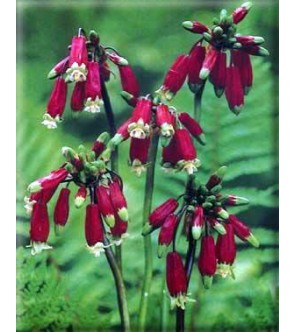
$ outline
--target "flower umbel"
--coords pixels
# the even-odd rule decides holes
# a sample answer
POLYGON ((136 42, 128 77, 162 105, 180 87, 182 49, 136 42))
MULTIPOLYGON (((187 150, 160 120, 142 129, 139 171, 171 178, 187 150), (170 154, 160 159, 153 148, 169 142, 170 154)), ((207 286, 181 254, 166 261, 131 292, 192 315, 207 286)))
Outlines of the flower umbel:
MULTIPOLYGON (((176 254, 176 238, 178 229, 183 229, 182 233, 186 236, 187 240, 191 243, 201 242, 200 252, 198 260, 198 268, 202 277, 205 289, 210 288, 215 275, 218 274, 223 277, 230 276, 234 278, 233 267, 236 256, 235 236, 239 237, 242 241, 247 241, 257 248, 259 244, 249 228, 233 214, 229 214, 228 209, 236 206, 248 204, 248 200, 244 198, 233 195, 224 195, 221 193, 222 187, 222 181, 227 168, 223 166, 210 176, 206 184, 201 184, 195 176, 191 176, 185 192, 178 197, 178 199, 170 198, 153 210, 143 229, 142 235, 147 235, 160 227, 158 242, 158 256, 162 257, 166 250, 172 243, 173 253, 167 254, 167 260, 175 260, 178 267, 176 271, 182 271, 180 262, 181 258, 177 255, 178 258, 173 258, 176 254), (216 244, 213 236, 214 232, 218 234, 216 244), (181 199, 183 204, 178 204, 181 199)), ((182 296, 178 297, 176 292, 173 287, 179 284, 175 281, 178 274, 170 276, 174 280, 167 279, 168 287, 170 294, 177 297, 176 305, 183 307, 185 302, 181 302, 182 296)), ((183 286, 183 282, 179 282, 182 287, 182 291, 179 290, 179 294, 186 294, 187 289, 183 286)), ((169 273, 167 270, 167 278, 173 268, 169 267, 169 273)), ((183 271, 178 273, 182 275, 183 271)), ((191 257, 193 262, 194 256, 191 257)))
POLYGON ((90 31, 88 37, 83 29, 79 29, 77 36, 73 36, 71 45, 69 47, 69 55, 57 63, 49 72, 48 78, 56 80, 52 94, 48 103, 47 110, 43 117, 43 124, 51 129, 56 128, 58 123, 61 122, 66 103, 67 84, 74 83, 75 85, 71 96, 71 100, 70 104, 72 111, 77 112, 85 111, 91 113, 99 113, 104 105, 102 91, 102 86, 110 80, 111 69, 107 63, 111 62, 118 68, 121 84, 125 94, 131 97, 127 100, 130 104, 135 105, 140 89, 135 75, 127 60, 111 47, 101 45, 99 37, 94 30, 90 31), (107 51, 112 48, 112 52, 107 51))
POLYGON ((54 212, 54 221, 56 228, 56 234, 59 235, 61 230, 66 226, 68 220, 70 207, 70 192, 69 185, 74 185, 78 186, 78 190, 75 195, 75 204, 76 208, 81 208, 89 196, 90 201, 86 208, 85 227, 85 235, 88 249, 96 256, 99 256, 101 252, 104 252, 105 240, 109 235, 108 243, 119 245, 126 236, 129 218, 128 216, 127 203, 123 191, 121 178, 107 167, 109 156, 107 145, 109 138, 108 133, 102 133, 94 143, 92 149, 88 150, 82 145, 79 146, 77 151, 69 147, 63 147, 62 152, 67 161, 61 167, 53 171, 48 175, 31 183, 28 187, 31 196, 25 198, 26 208, 31 215, 31 243, 33 255, 51 247, 47 243, 50 229, 47 209, 47 205, 57 188, 57 187, 67 185, 61 188, 56 204, 54 212))

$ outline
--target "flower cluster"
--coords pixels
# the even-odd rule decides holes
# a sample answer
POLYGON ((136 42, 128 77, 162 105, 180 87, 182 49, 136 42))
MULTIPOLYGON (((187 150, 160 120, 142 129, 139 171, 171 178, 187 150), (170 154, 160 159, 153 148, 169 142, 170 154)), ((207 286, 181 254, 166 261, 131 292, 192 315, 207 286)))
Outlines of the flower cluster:
POLYGON ((161 165, 166 170, 174 170, 178 171, 185 170, 189 174, 196 172, 201 162, 197 158, 197 152, 192 137, 196 138, 201 144, 205 144, 205 135, 200 125, 187 112, 179 112, 174 108, 163 103, 159 103, 157 98, 153 100, 148 96, 138 98, 134 109, 130 118, 123 123, 117 131, 116 135, 110 140, 109 147, 112 149, 119 144, 129 138, 131 139, 130 148, 130 163, 133 170, 139 175, 146 170, 146 165, 148 162, 148 156, 151 140, 153 135, 159 135, 162 148, 162 160, 161 165))
POLYGON ((237 24, 242 21, 249 11, 252 5, 250 2, 246 2, 236 9, 229 16, 224 8, 220 13, 220 18, 213 19, 213 25, 211 28, 197 21, 186 21, 182 24, 185 29, 193 33, 201 35, 201 37, 194 45, 188 54, 182 54, 178 56, 169 70, 160 89, 156 91, 161 97, 167 100, 171 100, 181 87, 187 78, 189 87, 192 92, 197 93, 202 90, 207 79, 213 84, 215 93, 217 97, 221 97, 224 92, 230 109, 236 114, 239 114, 244 104, 244 95, 247 95, 252 86, 253 76, 250 55, 265 56, 269 54, 267 50, 260 46, 264 41, 263 37, 248 35, 241 35, 237 33, 237 24), (206 42, 207 46, 203 46, 206 42))
POLYGON ((132 69, 127 60, 120 56, 117 51, 110 47, 105 47, 100 44, 100 40, 96 32, 91 30, 87 39, 81 28, 78 35, 73 37, 70 47, 69 55, 56 64, 51 70, 48 75, 48 79, 56 79, 47 107, 46 113, 44 115, 42 124, 50 128, 56 128, 58 122, 60 122, 65 109, 67 97, 67 83, 75 82, 71 97, 71 109, 75 112, 79 112, 83 110, 87 112, 94 113, 100 112, 100 109, 103 104, 103 86, 110 78, 111 70, 108 64, 107 60, 109 60, 117 66, 119 71, 122 88, 126 93, 136 97, 139 95, 139 86, 132 69))
POLYGON ((193 242, 199 240, 201 244, 200 252, 198 260, 198 268, 202 276, 204 287, 208 288, 211 286, 214 274, 218 274, 223 277, 230 276, 234 278, 233 265, 236 255, 235 235, 243 241, 247 241, 256 247, 260 246, 258 242, 247 225, 232 214, 226 210, 230 207, 248 204, 248 200, 244 198, 233 195, 221 195, 221 183, 226 170, 225 165, 210 176, 209 180, 205 185, 201 184, 196 178, 191 179, 185 193, 177 199, 169 198, 154 210, 150 214, 148 222, 145 225, 142 232, 144 236, 152 232, 157 229, 161 229, 158 236, 158 257, 161 258, 171 244, 173 244, 173 250, 167 254, 167 286, 172 298, 172 305, 184 308, 184 305, 187 300, 186 296, 188 287, 187 278, 185 269, 180 254, 175 250, 177 231, 183 221, 182 229, 188 240, 193 242), (183 203, 180 207, 179 200, 183 198, 183 203))
POLYGON ((27 211, 31 216, 30 231, 31 246, 33 255, 52 247, 47 244, 50 228, 47 205, 50 200, 59 187, 62 186, 57 199, 54 211, 54 219, 55 229, 58 235, 68 221, 70 204, 70 191, 69 187, 70 183, 74 183, 78 188, 75 194, 74 201, 76 208, 81 208, 85 203, 88 195, 90 198, 90 203, 86 206, 85 227, 85 235, 88 249, 96 256, 99 256, 109 241, 106 237, 105 227, 108 227, 111 238, 111 242, 119 246, 126 233, 129 220, 126 200, 123 193, 123 187, 121 178, 106 167, 110 157, 109 151, 106 147, 109 138, 109 134, 105 132, 100 135, 93 145, 91 150, 87 151, 83 145, 80 145, 77 152, 71 148, 65 147, 61 150, 67 162, 46 176, 35 181, 28 186, 29 197, 25 197, 25 207, 27 211))

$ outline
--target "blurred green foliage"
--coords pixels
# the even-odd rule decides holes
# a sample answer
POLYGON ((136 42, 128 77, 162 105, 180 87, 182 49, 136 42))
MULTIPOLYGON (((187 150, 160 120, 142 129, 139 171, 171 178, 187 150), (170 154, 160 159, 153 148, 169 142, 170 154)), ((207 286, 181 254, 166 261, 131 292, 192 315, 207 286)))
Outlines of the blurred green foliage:
MULTIPOLYGON (((196 19, 209 24, 222 7, 235 8, 241 2, 213 1, 204 2, 132 1, 79 2, 31 1, 18 1, 17 80, 17 276, 17 331, 91 331, 120 330, 116 296, 111 273, 104 257, 94 258, 84 248, 84 212, 71 208, 69 223, 61 237, 49 236, 55 250, 31 258, 29 250, 23 247, 29 242, 29 220, 23 208, 23 200, 27 184, 62 164, 61 147, 65 145, 75 148, 82 143, 90 147, 92 142, 107 126, 104 114, 85 114, 73 115, 67 106, 64 121, 55 131, 50 131, 40 124, 53 83, 46 79, 47 72, 67 53, 67 46, 79 27, 98 30, 103 45, 111 45, 130 61, 138 77, 143 94, 152 92, 159 87, 166 71, 179 53, 188 52, 196 37, 181 28, 181 21, 196 19)), ((253 249, 240 242, 236 265, 236 281, 217 279, 210 291, 204 291, 196 267, 193 272, 190 290, 192 297, 197 299, 196 303, 188 305, 186 323, 189 331, 278 331, 278 243, 277 154, 277 77, 277 34, 278 30, 277 3, 271 1, 263 3, 256 2, 246 20, 240 24, 240 33, 265 36, 265 46, 272 52, 268 59, 254 59, 254 85, 238 118, 228 110, 224 97, 218 99, 214 96, 212 87, 208 85, 204 95, 202 123, 209 144, 197 148, 202 164, 198 174, 203 180, 219 166, 225 164, 229 167, 224 190, 250 199, 250 206, 232 210, 250 225, 262 244, 260 249, 253 249)), ((136 331, 136 323, 143 270, 143 246, 141 234, 144 176, 137 179, 127 166, 129 142, 124 142, 120 148, 120 174, 123 178, 131 217, 129 232, 130 236, 123 244, 123 266, 133 330, 136 331)), ((154 270, 148 317, 148 331, 170 331, 174 329, 173 312, 169 311, 169 299, 164 288, 165 260, 156 258, 157 234, 153 234, 154 270)), ((186 176, 166 174, 157 166, 153 207, 172 195, 177 197, 183 190, 186 176)), ((113 67, 115 77, 107 84, 118 124, 130 115, 131 110, 119 96, 120 87, 117 70, 113 67)), ((178 109, 192 112, 193 97, 185 85, 172 103, 178 109)), ((181 240, 178 248, 185 254, 186 242, 181 240)), ((56 198, 56 194, 49 205, 50 218, 56 198)))

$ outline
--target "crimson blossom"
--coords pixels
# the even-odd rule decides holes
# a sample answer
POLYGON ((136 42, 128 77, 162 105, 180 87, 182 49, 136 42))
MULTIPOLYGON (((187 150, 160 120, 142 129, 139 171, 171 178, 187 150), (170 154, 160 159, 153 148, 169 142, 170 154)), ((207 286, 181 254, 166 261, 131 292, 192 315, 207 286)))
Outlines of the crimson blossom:
MULTIPOLYGON (((210 176, 206 184, 201 184, 195 177, 191 178, 185 192, 177 198, 169 198, 153 210, 141 233, 145 236, 159 228, 158 243, 158 257, 161 258, 168 250, 166 266, 167 280, 167 286, 170 293, 172 307, 178 306, 184 309, 187 300, 188 278, 180 255, 176 248, 176 241, 178 230, 180 228, 190 244, 200 241, 200 251, 197 265, 206 289, 210 288, 214 276, 219 275, 223 277, 231 276, 235 278, 233 265, 236 257, 236 248, 235 237, 250 243, 256 248, 260 245, 248 226, 235 215, 229 213, 228 208, 248 204, 248 199, 232 195, 225 195, 221 194, 222 182, 227 167, 223 166, 210 176), (178 203, 182 200, 182 204, 178 203)), ((196 258, 193 253, 192 262, 196 258)))
POLYGON ((162 148, 162 158, 161 165, 167 171, 185 171, 189 174, 193 174, 201 164, 197 156, 197 152, 192 138, 195 138, 200 144, 205 144, 205 135, 199 123, 195 120, 186 112, 179 112, 173 107, 161 102, 156 98, 154 99, 150 96, 143 96, 136 99, 136 103, 130 118, 125 121, 118 129, 116 135, 110 140, 109 145, 111 151, 115 146, 130 138, 130 164, 133 170, 139 175, 146 170, 150 145, 153 135, 159 135, 162 148))
POLYGON ((230 110, 237 115, 239 114, 244 105, 244 96, 248 94, 253 84, 253 71, 250 56, 266 56, 270 53, 260 45, 265 41, 261 36, 243 35, 237 33, 238 24, 245 18, 252 6, 252 2, 246 2, 236 9, 229 15, 225 9, 221 10, 219 19, 214 18, 212 28, 197 21, 186 21, 182 23, 183 27, 187 30, 193 33, 201 36, 193 46, 188 54, 182 54, 178 56, 167 73, 161 86, 156 92, 164 99, 171 100, 176 93, 180 90, 186 79, 191 91, 196 94, 201 93, 208 78, 213 85, 215 93, 217 97, 221 97, 224 92, 230 110))
POLYGON ((50 71, 48 75, 48 79, 55 79, 55 83, 47 105, 47 110, 43 117, 43 124, 49 128, 56 128, 58 124, 62 119, 66 104, 68 83, 75 82, 71 97, 71 109, 75 112, 79 112, 84 111, 92 113, 96 113, 100 112, 102 106, 104 105, 105 83, 110 80, 111 68, 109 67, 108 60, 118 67, 122 88, 125 92, 137 97, 139 96, 139 86, 133 71, 127 60, 121 56, 116 50, 110 47, 102 45, 96 32, 92 30, 87 37, 83 29, 79 29, 78 36, 73 36, 71 45, 69 47, 69 55, 57 63, 50 71))
POLYGON ((31 183, 28 187, 29 196, 25 198, 25 207, 28 213, 31 217, 30 227, 31 253, 34 255, 46 249, 53 248, 47 243, 50 231, 50 225, 47 206, 56 191, 61 187, 57 199, 53 216, 56 234, 60 234, 67 223, 69 217, 71 192, 68 186, 72 183, 78 187, 74 197, 75 208, 80 208, 85 205, 89 196, 89 202, 86 207, 84 230, 87 247, 95 256, 99 256, 105 247, 113 244, 120 245, 122 241, 127 235, 127 231, 129 216, 128 217, 127 203, 123 191, 123 184, 121 178, 107 167, 107 163, 110 155, 106 146, 109 139, 109 134, 105 132, 100 135, 88 152, 83 145, 80 145, 77 152, 68 146, 61 149, 66 161, 63 165, 46 176, 39 179, 31 183))

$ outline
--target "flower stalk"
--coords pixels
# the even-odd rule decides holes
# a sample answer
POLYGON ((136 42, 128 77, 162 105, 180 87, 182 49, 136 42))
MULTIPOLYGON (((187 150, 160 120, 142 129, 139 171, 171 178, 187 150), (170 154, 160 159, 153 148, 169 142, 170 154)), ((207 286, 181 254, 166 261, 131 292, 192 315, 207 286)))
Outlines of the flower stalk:
MULTIPOLYGON (((152 278, 152 266, 153 262, 152 255, 152 248, 151 235, 149 234, 144 237, 144 253, 145 263, 144 276, 144 280, 142 288, 140 305, 139 312, 139 323, 138 325, 139 331, 144 331, 145 327, 148 302, 152 278)), ((151 211, 153 193, 155 173, 155 169, 159 137, 154 131, 152 135, 148 156, 149 167, 147 169, 145 188, 145 192, 143 214, 143 227, 147 221, 151 211)))

